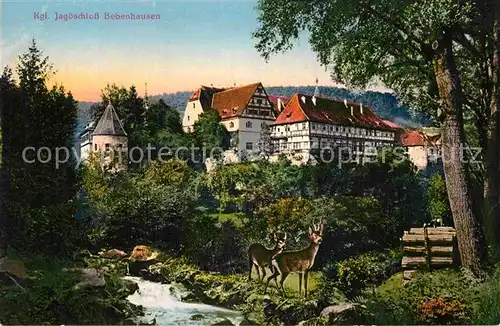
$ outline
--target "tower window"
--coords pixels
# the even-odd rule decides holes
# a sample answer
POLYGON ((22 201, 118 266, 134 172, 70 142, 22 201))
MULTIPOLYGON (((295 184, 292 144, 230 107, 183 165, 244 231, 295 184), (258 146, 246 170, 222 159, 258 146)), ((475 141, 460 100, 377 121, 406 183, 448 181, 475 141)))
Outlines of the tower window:
POLYGON ((195 108, 195 103, 194 104, 193 102, 192 107, 195 108))
POLYGON ((190 121, 190 116, 189 117, 188 115, 187 120, 190 121))

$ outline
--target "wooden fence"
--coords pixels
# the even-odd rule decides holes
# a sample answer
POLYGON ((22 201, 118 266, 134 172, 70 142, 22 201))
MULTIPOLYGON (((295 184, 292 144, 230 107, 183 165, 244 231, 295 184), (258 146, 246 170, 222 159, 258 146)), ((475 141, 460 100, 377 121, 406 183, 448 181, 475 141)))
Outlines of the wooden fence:
POLYGON ((425 269, 430 270, 435 268, 444 267, 456 264, 456 230, 452 227, 426 227, 422 228, 411 228, 410 231, 405 231, 402 239, 403 245, 404 256, 402 260, 402 266, 404 273, 403 278, 405 283, 411 280, 413 273, 419 269, 425 269))

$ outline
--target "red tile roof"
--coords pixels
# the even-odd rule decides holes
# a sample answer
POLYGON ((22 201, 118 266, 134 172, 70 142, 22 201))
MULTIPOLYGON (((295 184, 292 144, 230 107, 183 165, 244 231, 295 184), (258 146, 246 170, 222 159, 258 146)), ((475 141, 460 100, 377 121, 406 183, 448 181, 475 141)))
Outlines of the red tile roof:
POLYGON ((223 91, 215 93, 212 100, 212 108, 216 109, 219 113, 222 119, 230 118, 240 116, 243 112, 247 105, 259 86, 262 86, 260 82, 223 91))
POLYGON ((390 128, 398 130, 403 129, 401 126, 396 123, 389 120, 382 120, 385 124, 389 126, 390 128))
POLYGON ((188 100, 188 102, 200 100, 203 110, 207 110, 211 108, 213 94, 226 90, 226 89, 222 88, 218 88, 205 86, 201 86, 199 89, 195 90, 191 96, 188 100))
POLYGON ((388 126, 368 107, 363 105, 363 113, 361 113, 361 106, 358 104, 347 102, 347 108, 344 102, 333 99, 320 97, 316 98, 316 104, 313 103, 312 96, 308 95, 294 94, 288 104, 275 121, 275 125, 307 121, 311 121, 349 126, 359 126, 374 129, 393 130, 388 126), (355 114, 351 116, 351 106, 355 114))
POLYGON ((401 135, 400 139, 400 143, 404 146, 430 146, 437 147, 441 145, 440 135, 428 136, 430 135, 425 135, 422 131, 418 130, 407 130, 401 135))
POLYGON ((268 97, 270 101, 274 107, 275 111, 279 113, 278 108, 278 99, 280 99, 282 103, 282 108, 281 106, 282 110, 284 106, 286 106, 290 99, 290 97, 273 95, 269 95, 268 97))

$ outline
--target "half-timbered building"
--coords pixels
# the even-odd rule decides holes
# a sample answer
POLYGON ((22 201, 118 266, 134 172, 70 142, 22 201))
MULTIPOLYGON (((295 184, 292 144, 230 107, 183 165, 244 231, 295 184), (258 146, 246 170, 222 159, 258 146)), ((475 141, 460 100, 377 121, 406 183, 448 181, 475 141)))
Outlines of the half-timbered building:
POLYGON ((286 155, 297 163, 305 163, 313 161, 321 152, 337 154, 347 154, 358 160, 367 161, 377 155, 378 149, 395 145, 395 130, 383 122, 369 107, 349 102, 300 94, 295 94, 289 101, 272 126, 271 135, 274 154, 286 155))

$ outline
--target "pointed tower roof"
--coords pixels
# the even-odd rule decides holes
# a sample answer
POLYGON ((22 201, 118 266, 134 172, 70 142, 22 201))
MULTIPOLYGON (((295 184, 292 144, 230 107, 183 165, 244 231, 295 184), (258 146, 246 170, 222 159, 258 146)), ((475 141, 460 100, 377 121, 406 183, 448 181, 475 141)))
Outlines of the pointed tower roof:
POLYGON ((126 132, 125 132, 122 124, 114 108, 110 103, 106 108, 95 129, 94 130, 93 135, 108 135, 123 136, 127 136, 126 132))
POLYGON ((320 97, 320 93, 318 85, 319 80, 318 79, 317 77, 316 79, 316 84, 314 92, 314 95, 313 96, 317 98, 320 97))

